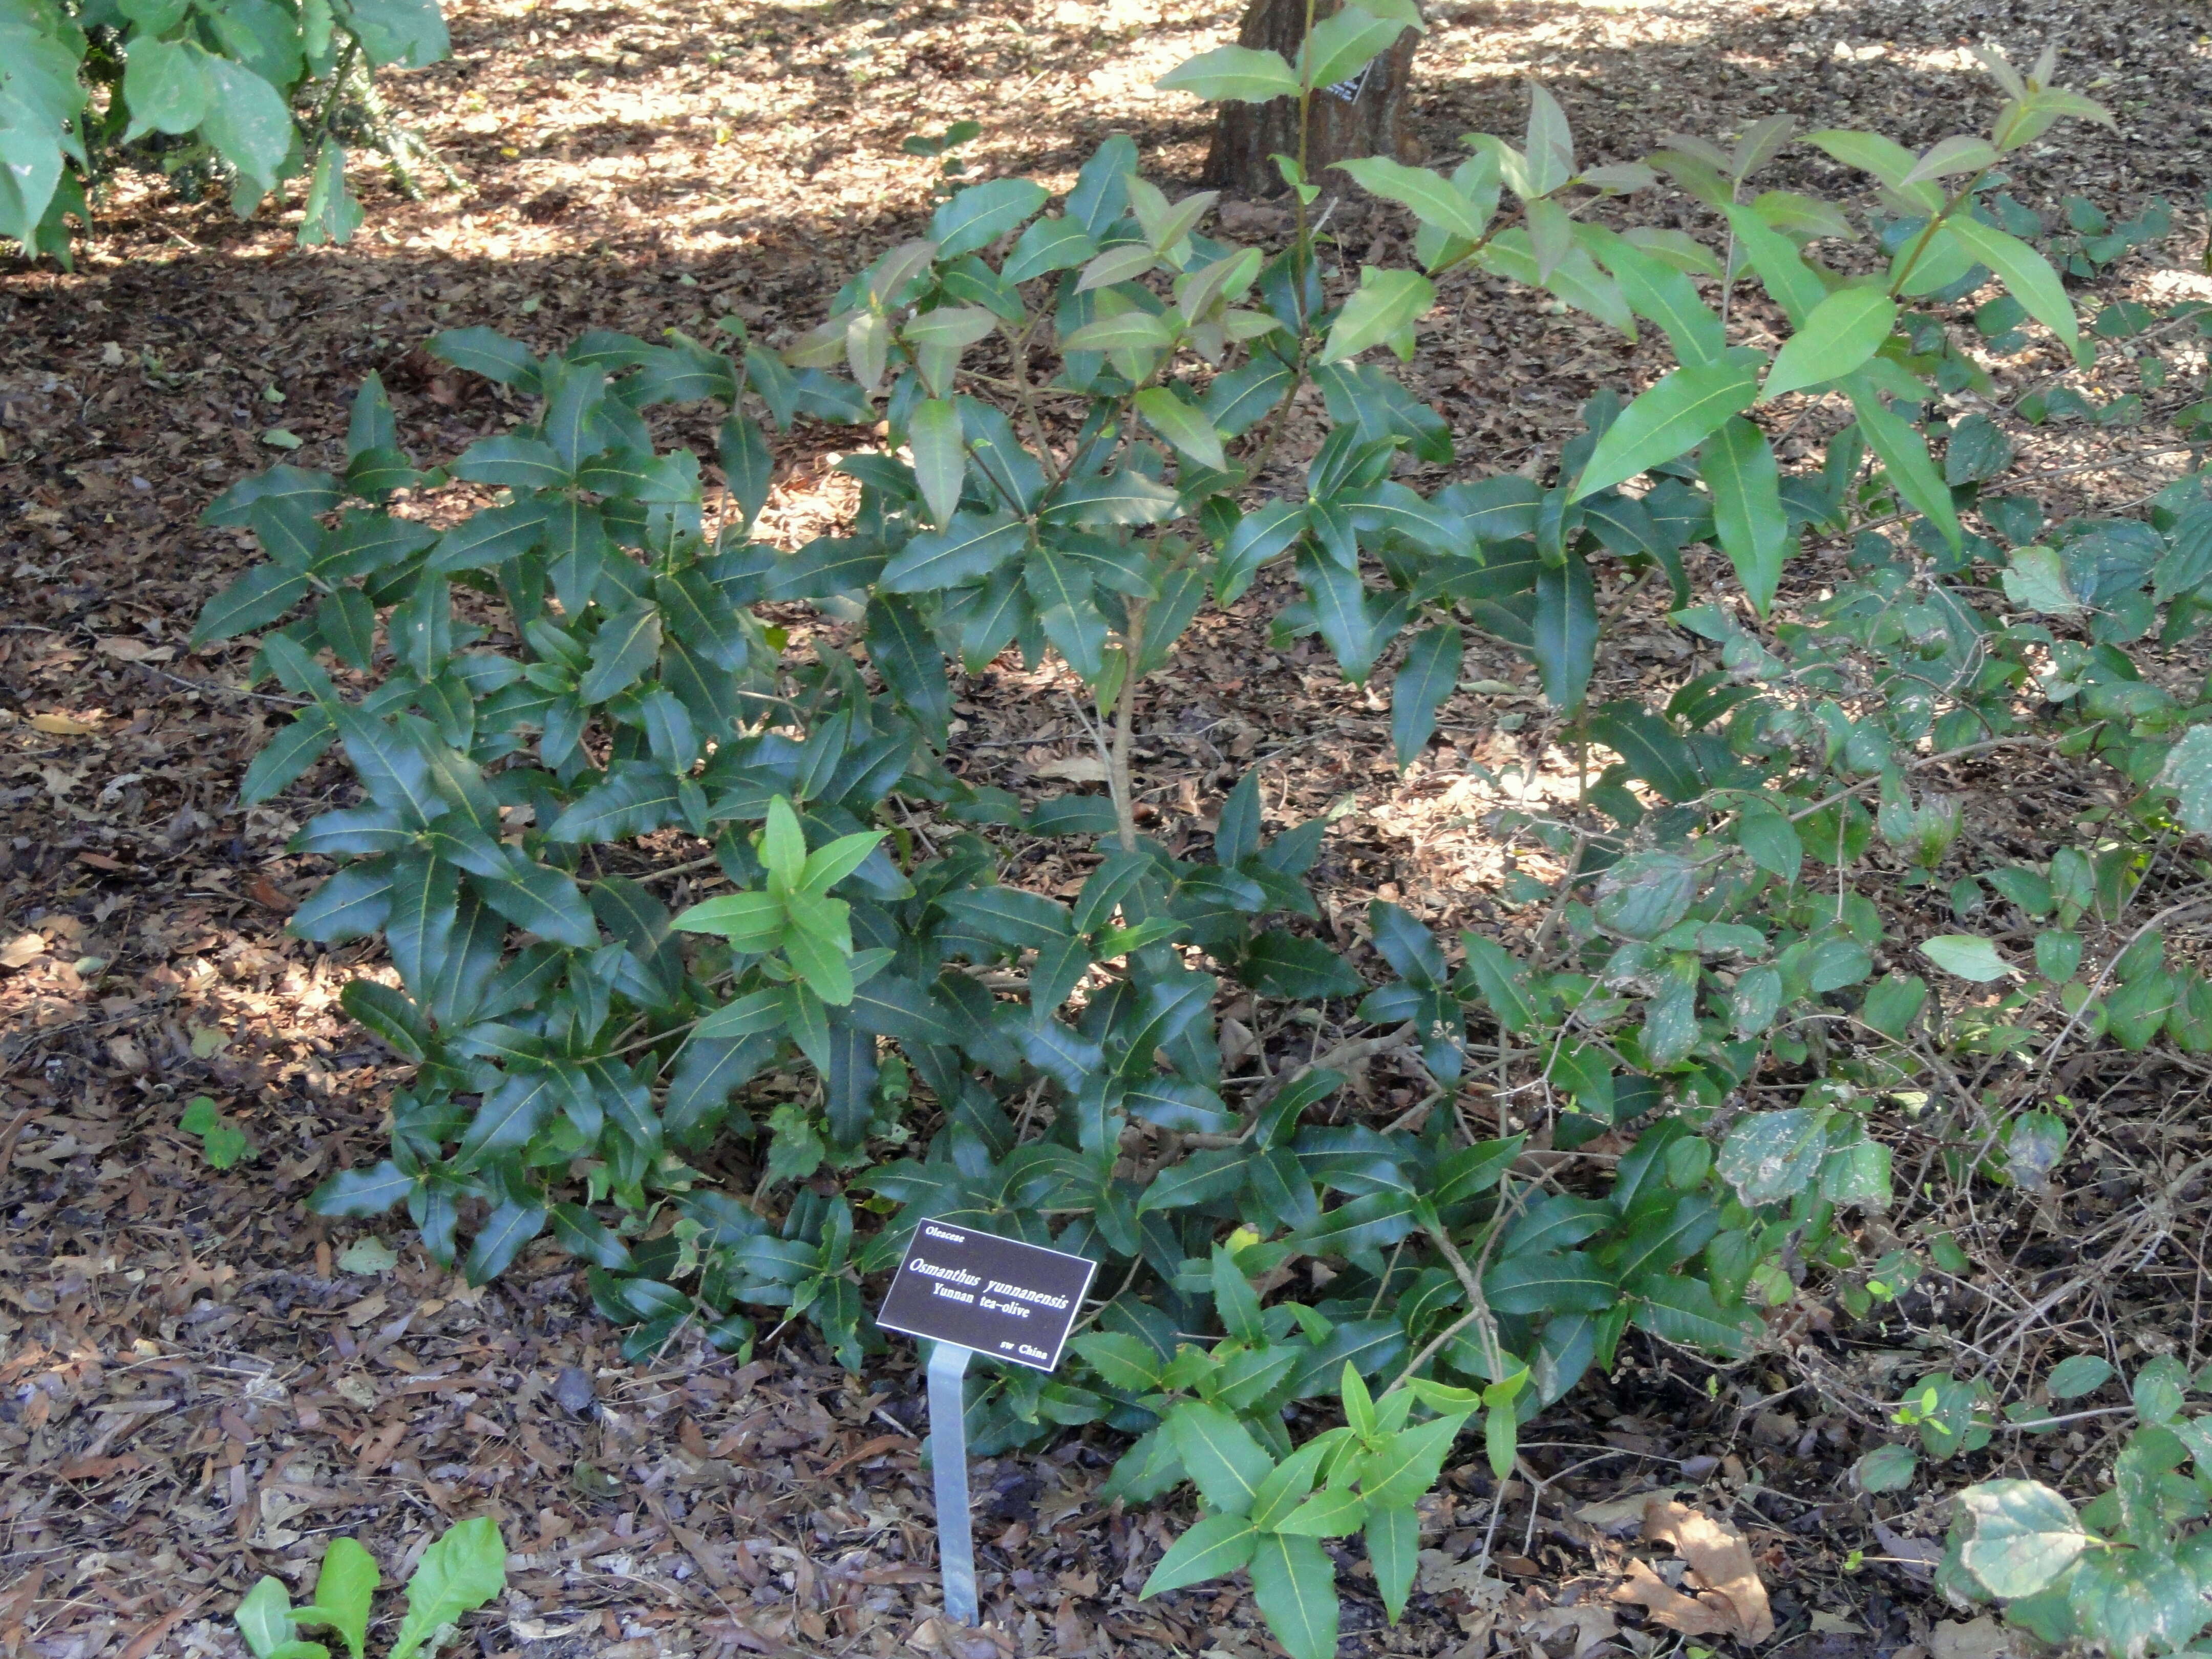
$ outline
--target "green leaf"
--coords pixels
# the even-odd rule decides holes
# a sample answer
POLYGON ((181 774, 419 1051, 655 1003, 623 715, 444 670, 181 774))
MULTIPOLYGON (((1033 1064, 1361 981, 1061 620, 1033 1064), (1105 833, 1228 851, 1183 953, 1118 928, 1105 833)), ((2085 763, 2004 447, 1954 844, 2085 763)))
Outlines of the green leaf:
POLYGON ((927 398, 916 406, 908 421, 908 434, 916 477, 933 520, 941 530, 949 527, 957 509, 965 477, 966 458, 961 416, 957 402, 948 398, 927 398))
POLYGON ((1861 429, 1887 469, 1890 481, 1907 503, 1934 522, 1954 550, 1962 545, 1962 532, 1949 493, 1931 459, 1921 432, 1880 403, 1872 382, 1863 374, 1847 377, 1844 387, 1854 407, 1861 429))
MULTIPOLYGON (((1435 285, 1415 271, 1363 266, 1359 289, 1345 302, 1330 331, 1318 361, 1323 364, 1346 360, 1376 344, 1389 343, 1402 359, 1411 358, 1413 324, 1431 309, 1435 301, 1435 285)), ((1355 10, 1348 5, 1338 17, 1355 10)))
POLYGON ((1333 163, 1334 167, 1346 172, 1369 192, 1408 207, 1425 223, 1433 225, 1448 234, 1471 242, 1481 240, 1487 217, 1444 176, 1427 169, 1412 167, 1384 157, 1370 157, 1333 163))
POLYGON ((1234 1417, 1215 1407, 1188 1400, 1176 1406, 1166 1419, 1166 1430, 1187 1472, 1210 1506, 1229 1516, 1249 1514, 1261 1484, 1273 1469, 1275 1462, 1234 1417))
POLYGON ((1942 206, 1943 192, 1931 181, 1912 179, 1911 175, 1920 158, 1892 139, 1869 132, 1831 129, 1807 134, 1806 139, 1843 163, 1875 175, 1894 193, 1930 214, 1942 206))
POLYGON ((1425 748, 1435 731, 1437 710, 1456 687, 1464 645, 1458 626, 1447 623, 1414 635, 1391 690, 1393 746, 1399 766, 1407 766, 1425 748))
POLYGON ((1899 308, 1898 303, 1877 287, 1843 288, 1823 299, 1782 348, 1759 394, 1762 401, 1837 379, 1864 366, 1890 334, 1899 308))
POLYGON ((125 143, 132 143, 150 131, 175 135, 190 132, 199 125, 212 102, 212 88, 201 61, 204 55, 196 43, 168 42, 140 33, 129 44, 122 89, 131 119, 122 137, 125 143))
POLYGON ((484 902, 501 915, 551 943, 578 949, 596 948, 601 942, 592 912, 574 879, 564 872, 531 862, 521 866, 514 876, 502 879, 471 878, 471 885, 484 902))
POLYGON ((288 570, 274 564, 257 565, 210 600, 200 613, 189 641, 195 647, 258 629, 283 617, 309 590, 309 580, 304 573, 288 570))
POLYGON ((1138 411, 1152 428, 1178 451, 1204 466, 1217 471, 1224 470, 1228 463, 1220 435, 1207 417, 1195 405, 1184 402, 1166 386, 1152 386, 1136 392, 1133 401, 1138 411))
POLYGON ((1222 1576, 1244 1567, 1250 1560, 1261 1534, 1242 1515, 1224 1514, 1204 1516, 1173 1542, 1150 1575, 1140 1593, 1140 1600, 1222 1576))
POLYGON ((1679 853, 1656 850, 1630 854, 1608 867, 1600 879, 1592 905, 1596 921, 1604 929, 1631 939, 1655 939, 1683 919, 1698 891, 1697 868, 1679 853))
POLYGON ((2212 725, 2191 726, 2170 750, 2158 779, 2160 784, 2175 793, 2179 817, 2191 831, 2201 834, 2212 830, 2212 725))
POLYGON ((1260 1538, 1248 1567, 1256 1602, 1270 1630, 1291 1659, 1335 1659, 1340 1611, 1333 1564, 1318 1540, 1271 1533, 1260 1538))
POLYGON ((1370 1504, 1377 1510, 1410 1506, 1431 1489, 1468 1413, 1461 1413, 1443 1416, 1394 1433, 1381 1449, 1370 1452, 1361 1467, 1360 1488, 1370 1504))
POLYGON ((1765 361, 1762 353, 1737 346, 1711 362, 1678 369, 1663 377, 1623 410, 1599 440, 1568 499, 1576 501, 1618 484, 1657 465, 1680 458, 1699 444, 1730 416, 1751 406, 1758 393, 1758 368, 1765 361))
POLYGON ((1366 1521, 1369 1507, 1368 1498, 1345 1488, 1323 1488, 1278 1522, 1273 1530, 1287 1535, 1316 1538, 1344 1536, 1360 1529, 1366 1521))
POLYGON ((986 517, 957 513, 945 531, 915 535, 886 563, 877 584, 879 591, 894 593, 934 592, 985 577, 1024 549, 1030 532, 1025 523, 1005 515, 986 517))
POLYGON ((1682 271, 1626 239, 1607 237, 1597 241, 1598 256, 1612 271, 1633 311, 1662 326, 1681 363, 1693 365, 1719 361, 1727 349, 1725 331, 1717 314, 1702 301, 1695 287, 1682 271))
POLYGON ((1403 1616, 1418 1567, 1419 1516, 1411 1506, 1373 1511, 1367 1520, 1364 1536, 1379 1594, 1382 1596, 1388 1615, 1394 1623, 1403 1616))
POLYGON ((489 1517, 480 1517, 455 1524, 424 1552, 406 1588, 410 1610, 394 1638, 387 1659, 408 1659, 432 1638, 437 1630, 499 1596, 506 1586, 507 1553, 495 1522, 489 1517))
POLYGON ((1271 929, 1261 934, 1246 951, 1238 975, 1266 995, 1301 1001, 1357 995, 1363 988, 1360 981, 1336 951, 1322 941, 1297 935, 1283 929, 1271 929))
POLYGON ((1705 443, 1700 455, 1700 471, 1712 493, 1715 525, 1719 538, 1759 617, 1765 617, 1771 607, 1790 542, 1788 520, 1781 501, 1779 470, 1766 435, 1748 420, 1731 416, 1705 443))
POLYGON ((636 682, 658 659, 661 641, 661 614, 650 599, 637 599, 605 621, 592 641, 589 666, 578 683, 576 696, 586 705, 605 703, 636 682))
POLYGON ((1954 1495, 1953 1502, 1962 1513, 1966 1538, 1960 1551, 1962 1563, 1990 1594, 2008 1600, 2034 1595, 2058 1577, 2091 1541, 2069 1503, 2058 1492, 2033 1480, 2004 1480, 1967 1486, 1954 1495))
POLYGON ((1174 325, 1164 317, 1137 309, 1091 321, 1066 336, 1061 343, 1065 351, 1111 351, 1164 349, 1175 343, 1174 325))
POLYGON ((2069 1400, 2089 1394, 2105 1384, 2114 1374, 2113 1366, 2100 1356, 2079 1354, 2068 1357, 2051 1370, 2045 1384, 2053 1400, 2069 1400))
POLYGON ((2001 579, 2007 600, 2020 610, 2062 617, 2077 617, 2084 608, 2069 584, 2063 561, 2054 550, 2037 544, 2013 550, 2001 579))
POLYGON ((2083 362, 2085 351, 2074 306, 2052 266, 2029 244, 1978 221, 1968 213, 1960 212, 1945 220, 1945 227, 1974 258, 1996 273, 2008 290, 2033 316, 2065 343, 2078 362, 2083 362))
POLYGON ((1231 45, 1210 51, 1187 60, 1154 82, 1160 89, 1184 91, 1208 101, 1267 102, 1279 97, 1296 96, 1301 89, 1300 81, 1279 52, 1231 45))
POLYGON ((1563 564, 1540 564, 1536 573, 1532 650, 1547 699, 1556 708, 1571 710, 1582 706, 1595 662, 1599 627, 1591 573, 1581 552, 1570 550, 1563 564))
POLYGON ((1010 252, 1000 274, 1007 283, 1017 283, 1057 270, 1079 266, 1097 254, 1097 242, 1069 218, 1040 219, 1028 226, 1010 252))
POLYGON ((1741 1310, 1723 1310, 1704 1280, 1662 1276, 1644 1285, 1632 1316, 1633 1323, 1662 1339, 1733 1358, 1747 1358, 1765 1333, 1758 1317, 1741 1310))
POLYGON ((365 56, 374 69, 393 65, 412 68, 424 67, 445 58, 449 46, 447 33, 437 0, 349 0, 348 10, 365 56))
POLYGON ((1771 297, 1781 306, 1794 328, 1802 327, 1827 295, 1826 286, 1805 264, 1796 245, 1767 225, 1751 207, 1739 204, 1727 207, 1727 215, 1739 244, 1771 297))
POLYGON ((937 245, 934 258, 944 262, 981 248, 1021 225, 1044 206, 1050 195, 1042 186, 1025 179, 1000 179, 966 187, 937 207, 930 223, 929 236, 937 245))
POLYGON ((1855 1467, 1854 1474, 1862 1490, 1869 1493, 1881 1493, 1902 1490, 1910 1485, 1917 1465, 1917 1454, 1911 1448, 1902 1444, 1892 1443, 1875 1448, 1862 1457, 1855 1467))
POLYGON ((1714 1161, 1715 1170, 1734 1188, 1743 1203, 1753 1207, 1793 1199, 1817 1177, 1827 1143, 1820 1114, 1814 1109, 1796 1108, 1746 1115, 1732 1127, 1714 1161))
POLYGON ((341 1170, 321 1185, 309 1199, 309 1208, 318 1215, 362 1218, 380 1215, 415 1190, 415 1178, 399 1170, 392 1160, 386 1159, 367 1170, 341 1170))
POLYGON ((262 76, 222 57, 206 56, 201 59, 211 96, 200 132, 237 172, 250 205, 275 187, 295 139, 293 121, 283 96, 262 76))
POLYGON ((234 1613, 234 1620, 255 1659, 270 1659, 296 1637, 289 1593, 281 1581, 266 1574, 258 1580, 234 1613))
POLYGON ((1934 936, 1920 945, 1920 951, 1942 970, 1973 981, 1984 983, 1998 980, 2014 971, 1997 951, 1992 941, 1980 936, 1954 934, 1934 936))

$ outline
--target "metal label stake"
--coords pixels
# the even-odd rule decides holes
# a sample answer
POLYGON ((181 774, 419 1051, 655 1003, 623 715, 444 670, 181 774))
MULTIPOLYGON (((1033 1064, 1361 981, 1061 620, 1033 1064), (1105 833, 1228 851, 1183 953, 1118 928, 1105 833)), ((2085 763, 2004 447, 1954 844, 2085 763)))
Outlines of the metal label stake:
POLYGON ((931 1450, 945 1615, 961 1625, 973 1626, 979 1620, 972 1533, 963 1382, 972 1350, 941 1340, 933 1346, 927 1365, 931 1450))
POLYGON ((965 1626, 979 1622, 979 1607, 970 1514, 963 1382, 971 1356, 981 1353, 1047 1372, 1055 1368, 1097 1266, 1090 1260, 942 1222, 925 1221, 917 1227, 878 1317, 880 1326, 931 1341, 926 1368, 932 1456, 945 1616, 965 1626))

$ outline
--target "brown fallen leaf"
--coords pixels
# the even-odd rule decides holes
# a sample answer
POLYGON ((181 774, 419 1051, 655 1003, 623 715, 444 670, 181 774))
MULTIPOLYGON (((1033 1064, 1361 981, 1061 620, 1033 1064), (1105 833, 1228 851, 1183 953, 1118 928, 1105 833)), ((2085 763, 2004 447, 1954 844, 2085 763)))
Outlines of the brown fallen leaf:
POLYGON ((1931 1659, 2008 1659, 2027 1650, 1990 1615, 1984 1615, 1971 1621, 1935 1624, 1929 1630, 1927 1644, 1931 1659))
POLYGON ((1668 1543, 1688 1561, 1702 1583, 1735 1609, 1741 1637, 1755 1644, 1773 1637, 1775 1626, 1766 1592, 1741 1534, 1704 1513, 1668 1499, 1654 1499, 1645 1511, 1644 1534, 1650 1541, 1668 1543))
POLYGON ((1104 782, 1108 776, 1108 769, 1103 761, 1093 755, 1077 755, 1046 762, 1034 769, 1036 777, 1073 783, 1104 782))
POLYGON ((1669 1487, 1653 1491, 1640 1492, 1614 1499, 1586 1503, 1572 1511, 1573 1518, 1611 1536, 1622 1537, 1641 1528, 1647 1510, 1655 1499, 1672 1499, 1681 1488, 1669 1487))
POLYGON ((1619 1625, 1611 1610, 1594 1603, 1584 1602, 1540 1610, 1529 1617, 1522 1626, 1523 1633, 1534 1638, 1546 1653, 1561 1653, 1562 1650, 1553 1639, 1565 1632, 1573 1632, 1572 1644, 1564 1649, 1564 1659, 1582 1659, 1618 1635, 1619 1625))
POLYGON ((102 653, 126 662, 161 662, 170 660, 175 654, 174 648, 125 636, 110 636, 99 639, 96 648, 102 653))
POLYGON ((27 933, 17 936, 4 945, 0 945, 0 967, 9 969, 21 969, 44 957, 47 949, 46 941, 40 933, 27 933))
POLYGON ((99 722, 58 713, 40 713, 29 716, 29 724, 36 730, 51 735, 64 736, 76 736, 92 734, 99 730, 99 722))
POLYGON ((1665 1584, 1648 1564, 1638 1558, 1629 1561, 1627 1580, 1612 1591, 1612 1600, 1645 1606, 1655 1622, 1686 1635, 1741 1636, 1742 1628, 1733 1605, 1711 1591, 1700 1597, 1692 1597, 1665 1584))

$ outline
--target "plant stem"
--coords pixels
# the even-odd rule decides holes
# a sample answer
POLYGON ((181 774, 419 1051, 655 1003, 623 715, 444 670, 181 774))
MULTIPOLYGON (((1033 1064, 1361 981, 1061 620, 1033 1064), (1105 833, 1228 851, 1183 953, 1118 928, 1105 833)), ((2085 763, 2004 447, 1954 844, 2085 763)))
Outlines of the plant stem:
POLYGON ((1138 666, 1142 650, 1147 601, 1132 599, 1128 606, 1128 623, 1123 640, 1124 672, 1117 708, 1109 767, 1109 786, 1117 821, 1119 843, 1123 852, 1135 852, 1137 844, 1131 759, 1133 739, 1134 706, 1139 678, 1138 666))

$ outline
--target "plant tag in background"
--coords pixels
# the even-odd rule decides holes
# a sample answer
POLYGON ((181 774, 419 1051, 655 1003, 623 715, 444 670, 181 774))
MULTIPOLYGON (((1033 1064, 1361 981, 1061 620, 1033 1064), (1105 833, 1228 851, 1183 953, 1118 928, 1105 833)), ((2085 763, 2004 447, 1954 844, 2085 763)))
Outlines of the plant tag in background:
POLYGON ((1054 1369, 1097 1265, 1085 1258, 933 1220, 918 1225, 877 1319, 885 1328, 965 1348, 1042 1370, 1054 1369))

